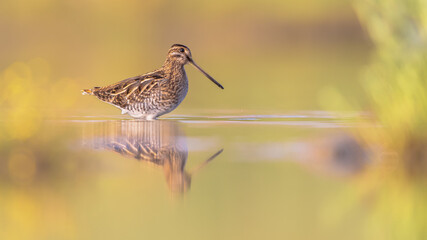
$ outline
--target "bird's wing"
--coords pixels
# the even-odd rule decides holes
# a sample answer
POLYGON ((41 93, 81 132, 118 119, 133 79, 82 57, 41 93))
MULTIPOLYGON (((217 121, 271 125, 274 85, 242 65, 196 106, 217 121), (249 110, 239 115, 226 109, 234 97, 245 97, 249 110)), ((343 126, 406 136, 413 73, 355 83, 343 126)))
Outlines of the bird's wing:
POLYGON ((157 165, 163 165, 163 159, 161 159, 159 150, 154 146, 149 145, 151 144, 142 144, 138 142, 131 142, 127 140, 125 141, 113 141, 107 145, 107 148, 119 153, 127 157, 132 157, 138 160, 140 160, 153 163, 157 165))
POLYGON ((155 72, 151 73, 126 79, 115 84, 110 85, 105 87, 97 88, 93 88, 93 94, 103 101, 110 103, 119 107, 123 108, 130 103, 135 102, 142 102, 146 98, 150 96, 152 92, 160 90, 160 83, 166 82, 165 74, 159 70, 155 72))

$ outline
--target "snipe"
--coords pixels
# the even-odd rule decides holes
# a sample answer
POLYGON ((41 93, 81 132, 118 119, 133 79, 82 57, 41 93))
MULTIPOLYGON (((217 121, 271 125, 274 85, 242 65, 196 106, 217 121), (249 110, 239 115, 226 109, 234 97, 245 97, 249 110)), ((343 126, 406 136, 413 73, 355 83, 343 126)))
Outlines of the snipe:
POLYGON ((178 44, 173 44, 169 50, 167 58, 162 67, 155 71, 138 76, 126 79, 115 84, 104 87, 95 87, 92 89, 86 89, 82 90, 82 95, 93 95, 103 101, 111 104, 121 109, 123 114, 127 113, 134 118, 141 118, 149 120, 153 119, 170 112, 176 108, 184 99, 188 91, 188 79, 184 67, 187 63, 191 63, 209 79, 219 87, 224 90, 223 86, 208 74, 193 61, 190 49, 184 45, 178 44))

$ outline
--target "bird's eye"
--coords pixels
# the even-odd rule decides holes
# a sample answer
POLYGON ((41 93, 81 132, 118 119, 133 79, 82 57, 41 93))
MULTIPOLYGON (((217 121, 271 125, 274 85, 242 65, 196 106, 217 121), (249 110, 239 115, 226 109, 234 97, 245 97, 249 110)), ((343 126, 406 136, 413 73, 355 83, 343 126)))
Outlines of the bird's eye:
POLYGON ((179 50, 181 53, 185 52, 184 48, 180 48, 179 50))

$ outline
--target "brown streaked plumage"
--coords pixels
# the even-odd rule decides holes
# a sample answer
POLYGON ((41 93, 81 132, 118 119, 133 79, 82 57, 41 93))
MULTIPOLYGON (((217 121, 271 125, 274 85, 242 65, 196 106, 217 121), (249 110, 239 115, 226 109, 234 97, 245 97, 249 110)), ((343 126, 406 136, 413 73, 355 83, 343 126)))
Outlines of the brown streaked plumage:
POLYGON ((188 81, 184 67, 188 62, 193 65, 220 88, 224 89, 222 85, 220 84, 196 64, 193 60, 189 48, 180 44, 173 44, 168 52, 168 55, 162 67, 152 72, 142 75, 126 79, 115 84, 104 87, 95 87, 91 89, 82 90, 82 94, 95 95, 98 99, 111 104, 121 109, 123 114, 127 113, 134 118, 153 119, 170 112, 176 108, 184 99, 188 91, 188 81))

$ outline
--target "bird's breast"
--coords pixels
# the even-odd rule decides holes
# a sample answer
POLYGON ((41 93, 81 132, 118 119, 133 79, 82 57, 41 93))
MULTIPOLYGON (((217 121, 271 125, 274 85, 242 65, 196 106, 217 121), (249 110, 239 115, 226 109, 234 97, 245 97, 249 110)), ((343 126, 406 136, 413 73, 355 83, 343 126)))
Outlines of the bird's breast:
POLYGON ((173 75, 170 80, 166 84, 168 85, 165 87, 169 89, 167 91, 169 96, 177 101, 177 104, 181 103, 182 101, 185 97, 188 91, 188 79, 184 71, 181 76, 177 76, 173 77, 173 75))

